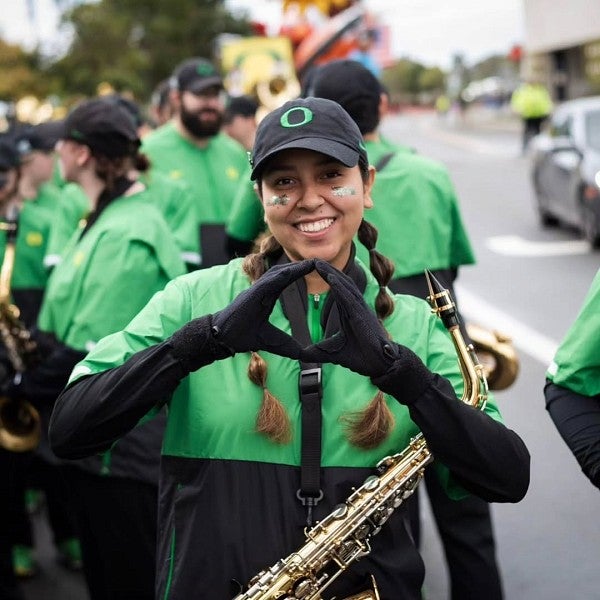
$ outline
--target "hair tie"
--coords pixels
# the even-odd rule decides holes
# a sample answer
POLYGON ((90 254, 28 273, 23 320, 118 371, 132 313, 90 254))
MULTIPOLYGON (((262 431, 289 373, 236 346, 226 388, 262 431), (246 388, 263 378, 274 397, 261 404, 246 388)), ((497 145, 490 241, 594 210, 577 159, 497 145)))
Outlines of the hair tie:
POLYGON ((371 247, 373 248, 369 248, 368 251, 370 253, 377 253, 377 251, 375 247, 371 247))

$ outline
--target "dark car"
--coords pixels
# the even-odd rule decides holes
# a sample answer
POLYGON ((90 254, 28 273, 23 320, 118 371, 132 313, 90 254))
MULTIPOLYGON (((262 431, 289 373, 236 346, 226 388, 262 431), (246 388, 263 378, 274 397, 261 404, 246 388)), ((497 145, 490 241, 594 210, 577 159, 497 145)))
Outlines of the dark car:
POLYGON ((532 176, 536 199, 536 205, 541 223, 546 226, 562 223, 579 229, 594 248, 600 248, 600 96, 566 101, 555 110, 543 132, 531 142, 532 176))

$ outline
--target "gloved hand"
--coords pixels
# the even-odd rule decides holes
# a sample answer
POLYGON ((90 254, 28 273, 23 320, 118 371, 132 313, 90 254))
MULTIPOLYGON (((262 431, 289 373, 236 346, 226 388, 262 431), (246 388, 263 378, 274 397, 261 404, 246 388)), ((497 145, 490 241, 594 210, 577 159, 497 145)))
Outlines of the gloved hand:
POLYGON ((263 350, 291 358, 297 359, 300 355, 301 347, 297 341, 270 323, 268 319, 277 300, 285 288, 295 281, 314 270, 314 260, 306 260, 272 267, 249 288, 241 293, 225 308, 219 312, 192 320, 172 335, 169 341, 175 355, 190 373, 217 360, 232 356, 238 352, 263 350))
POLYGON ((396 397, 399 401, 407 403, 419 396, 429 384, 434 376, 413 351, 390 340, 385 330, 374 313, 367 305, 360 291, 350 278, 325 261, 316 260, 315 264, 318 272, 329 285, 338 309, 340 320, 340 332, 331 337, 302 350, 300 357, 304 362, 333 363, 343 366, 357 373, 370 377, 379 389, 396 397))

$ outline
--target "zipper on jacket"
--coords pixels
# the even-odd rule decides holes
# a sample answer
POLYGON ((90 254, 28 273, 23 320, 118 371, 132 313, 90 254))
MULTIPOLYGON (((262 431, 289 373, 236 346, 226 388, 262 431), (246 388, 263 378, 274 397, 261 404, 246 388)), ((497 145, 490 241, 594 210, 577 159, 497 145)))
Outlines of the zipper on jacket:
POLYGON ((323 337, 323 333, 321 325, 321 315, 324 297, 324 294, 312 294, 310 299, 307 318, 310 336, 313 343, 321 341, 323 337))

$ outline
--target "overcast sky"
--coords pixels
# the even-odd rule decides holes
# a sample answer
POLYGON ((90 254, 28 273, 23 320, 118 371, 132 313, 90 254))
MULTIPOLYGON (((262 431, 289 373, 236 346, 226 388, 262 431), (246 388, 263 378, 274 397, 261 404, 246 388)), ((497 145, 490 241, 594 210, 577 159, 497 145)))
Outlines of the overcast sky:
MULTIPOLYGON (((524 17, 522 0, 364 0, 366 7, 376 14, 381 22, 389 24, 392 34, 392 55, 396 57, 405 56, 429 64, 449 68, 454 53, 462 53, 469 64, 495 53, 507 53, 515 43, 524 44, 524 17)), ((41 40, 49 50, 60 45, 56 32, 58 15, 53 0, 33 0, 37 8, 35 21, 31 22, 27 17, 27 0, 3 0, 0 15, 0 32, 5 39, 31 46, 37 40, 41 40)), ((247 10, 252 18, 266 23, 275 33, 281 21, 281 0, 226 0, 230 7, 247 10)))

